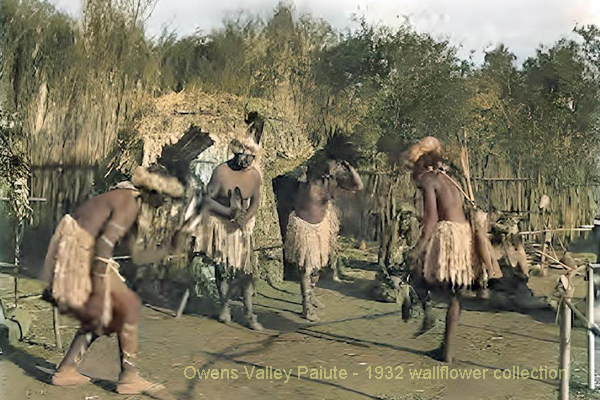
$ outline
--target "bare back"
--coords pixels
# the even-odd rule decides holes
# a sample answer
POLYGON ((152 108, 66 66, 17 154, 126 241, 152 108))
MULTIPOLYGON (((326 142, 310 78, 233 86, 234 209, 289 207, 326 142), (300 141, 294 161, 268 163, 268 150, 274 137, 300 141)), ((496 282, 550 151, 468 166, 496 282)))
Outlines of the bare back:
POLYGON ((137 218, 138 210, 137 204, 132 191, 127 189, 118 189, 102 194, 87 201, 77 208, 73 216, 77 221, 80 226, 94 237, 98 237, 109 220, 128 230, 137 218))
POLYGON ((446 176, 441 173, 435 174, 436 186, 438 217, 440 221, 448 221, 462 223, 467 222, 463 209, 464 199, 463 195, 452 181, 446 176))
POLYGON ((453 182, 441 172, 430 171, 423 174, 420 180, 419 185, 423 193, 425 206, 425 220, 431 218, 433 213, 436 217, 437 221, 447 221, 461 223, 467 222, 463 209, 464 198, 462 194, 453 182), (435 203, 435 212, 429 212, 433 209, 429 203, 435 203), (435 202, 429 201, 433 194, 435 197, 435 202))

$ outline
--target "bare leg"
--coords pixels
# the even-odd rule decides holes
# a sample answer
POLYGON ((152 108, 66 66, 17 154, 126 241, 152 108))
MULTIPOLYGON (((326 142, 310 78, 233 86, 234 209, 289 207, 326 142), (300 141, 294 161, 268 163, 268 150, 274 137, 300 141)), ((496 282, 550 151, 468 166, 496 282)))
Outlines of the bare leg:
POLYGON ((118 335, 122 370, 119 377, 119 382, 116 389, 119 394, 136 394, 144 392, 151 392, 160 390, 164 388, 162 385, 153 383, 141 377, 137 368, 138 342, 138 325, 137 322, 134 324, 125 323, 118 335))
POLYGON ((138 324, 140 319, 141 309, 141 303, 138 296, 124 285, 116 276, 111 275, 111 280, 112 290, 111 294, 113 302, 113 319, 110 326, 111 330, 117 333, 119 344, 122 370, 119 378, 119 382, 116 389, 119 394, 137 394, 145 391, 150 392, 162 389, 162 386, 154 384, 139 376, 137 366, 138 344, 138 324))
POLYGON ((452 363, 452 350, 454 346, 455 342, 455 334, 461 310, 460 301, 457 295, 453 295, 452 299, 447 312, 446 319, 446 324, 444 340, 441 357, 443 362, 452 363))
POLYGON ((98 336, 91 332, 80 329, 75 335, 69 349, 60 364, 57 371, 52 378, 52 384, 59 386, 71 386, 80 385, 86 383, 91 379, 77 372, 77 367, 82 360, 85 353, 98 336))
POLYGON ((310 279, 310 284, 311 288, 310 293, 310 300, 314 307, 317 308, 324 308, 325 306, 322 302, 318 300, 316 293, 316 286, 320 277, 319 272, 320 271, 315 271, 311 274, 310 279))
POLYGON ((300 282, 301 293, 302 299, 302 306, 303 308, 302 313, 302 317, 306 318, 306 316, 308 313, 308 306, 307 291, 310 286, 309 278, 307 277, 303 274, 301 277, 300 282))
POLYGON ((118 334, 120 352, 121 364, 122 369, 119 380, 122 381, 133 375, 137 375, 137 371, 136 367, 138 350, 138 324, 128 324, 126 323, 118 334))
POLYGON ((230 300, 229 283, 222 266, 217 266, 216 271, 216 279, 218 287, 219 295, 222 307, 221 312, 219 316, 219 321, 226 323, 231 323, 230 300))
POLYGON ((162 389, 162 385, 153 384, 140 376, 137 367, 138 341, 138 323, 130 324, 124 323, 122 329, 118 334, 121 359, 121 365, 122 369, 117 387, 117 392, 121 394, 137 394, 146 391, 154 391, 162 389))
POLYGON ((312 278, 308 272, 304 270, 302 273, 301 281, 302 303, 303 306, 302 317, 307 319, 311 321, 320 321, 316 313, 316 308, 312 300, 313 294, 313 289, 312 278))
POLYGON ((254 285, 253 278, 251 274, 246 274, 240 271, 243 288, 243 293, 245 312, 247 321, 250 328, 259 331, 264 329, 261 324, 257 322, 257 316, 253 312, 253 307, 252 300, 254 293, 254 285))
POLYGON ((344 274, 342 270, 342 265, 341 260, 337 255, 337 254, 334 250, 330 255, 331 261, 330 259, 330 264, 333 269, 333 280, 336 282, 342 282, 342 278, 344 274))
POLYGON ((436 322, 435 318, 433 314, 428 290, 424 288, 417 288, 416 291, 422 306, 424 315, 422 325, 420 329, 413 337, 417 337, 429 331, 434 327, 436 322))

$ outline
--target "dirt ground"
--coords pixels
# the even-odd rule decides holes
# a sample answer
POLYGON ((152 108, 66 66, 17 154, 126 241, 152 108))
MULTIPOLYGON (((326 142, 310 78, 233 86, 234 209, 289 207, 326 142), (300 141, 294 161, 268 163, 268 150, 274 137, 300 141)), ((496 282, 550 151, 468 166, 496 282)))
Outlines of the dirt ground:
MULTIPOLYGON (((308 324, 300 318, 301 302, 298 284, 287 282, 275 285, 260 283, 256 299, 258 319, 268 329, 260 334, 235 323, 225 326, 214 319, 216 308, 200 306, 198 301, 192 303, 183 317, 179 319, 144 306, 140 330, 140 348, 139 365, 144 375, 165 385, 166 389, 151 395, 120 396, 113 391, 119 371, 117 343, 115 337, 103 338, 94 343, 81 366, 81 372, 94 378, 91 384, 75 388, 55 387, 49 384, 50 374, 63 355, 55 348, 50 306, 35 297, 20 300, 21 306, 31 312, 34 320, 28 339, 9 347, 3 346, 4 353, 0 360, 0 391, 2 399, 63 399, 68 400, 133 399, 234 399, 238 398, 385 399, 425 400, 442 399, 557 399, 558 381, 549 377, 538 379, 515 379, 513 366, 530 371, 539 368, 556 369, 558 357, 558 330, 552 309, 538 310, 534 313, 499 311, 490 311, 480 302, 468 302, 460 318, 455 362, 447 372, 451 376, 439 377, 445 365, 428 357, 425 352, 438 346, 442 339, 445 304, 437 305, 438 324, 433 330, 417 338, 412 337, 421 323, 420 315, 406 323, 401 320, 397 304, 372 301, 369 294, 375 273, 376 254, 348 249, 351 265, 346 274, 349 279, 345 283, 323 282, 317 293, 326 305, 320 324, 308 324), (285 369, 290 376, 278 375, 277 369, 285 369), (438 377, 425 375, 428 371, 437 371, 438 377)), ((574 329, 572 348, 572 398, 591 399, 599 397, 586 391, 586 338, 584 329, 574 329)), ((67 346, 76 329, 76 321, 61 316, 63 346, 67 346)), ((5 306, 11 303, 12 277, 1 275, 0 289, 5 306)), ((40 292, 42 286, 38 281, 20 279, 20 294, 40 292)), ((552 290, 546 278, 533 278, 531 286, 538 295, 552 290)), ((241 303, 236 303, 233 318, 240 321, 241 303)))

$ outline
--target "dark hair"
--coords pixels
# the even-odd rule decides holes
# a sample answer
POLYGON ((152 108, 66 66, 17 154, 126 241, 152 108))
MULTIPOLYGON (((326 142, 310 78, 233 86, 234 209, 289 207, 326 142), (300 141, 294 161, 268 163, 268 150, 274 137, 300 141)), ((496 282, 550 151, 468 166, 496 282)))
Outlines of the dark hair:
POLYGON ((418 174, 431 167, 434 168, 441 168, 445 162, 445 158, 441 154, 437 152, 430 152, 422 155, 415 163, 413 167, 413 177, 416 178, 418 174))
POLYGON ((356 164, 361 156, 360 150, 357 144, 352 141, 351 138, 340 133, 336 133, 328 140, 327 144, 323 149, 327 158, 340 161, 344 160, 352 164, 356 164))
POLYGON ((154 163, 147 168, 148 172, 158 174, 164 177, 170 177, 172 176, 169 172, 166 167, 160 164, 156 163, 154 163))
POLYGON ((160 193, 154 190, 144 189, 140 191, 140 197, 144 203, 148 204, 153 208, 158 208, 164 203, 168 196, 160 193))
POLYGON ((307 169, 307 176, 308 180, 317 179, 323 176, 331 173, 329 160, 340 162, 345 161, 351 164, 356 164, 361 156, 360 150, 356 144, 352 142, 348 136, 338 132, 330 137, 326 145, 315 153, 306 163, 307 169))
POLYGON ((330 173, 329 164, 329 159, 324 151, 320 149, 307 163, 307 170, 306 172, 308 180, 312 180, 321 178, 321 177, 330 173))

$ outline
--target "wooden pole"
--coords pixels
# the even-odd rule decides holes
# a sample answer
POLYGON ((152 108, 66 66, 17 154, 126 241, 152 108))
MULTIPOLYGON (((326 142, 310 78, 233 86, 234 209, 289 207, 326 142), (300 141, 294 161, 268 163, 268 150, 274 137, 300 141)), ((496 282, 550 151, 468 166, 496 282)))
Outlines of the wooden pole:
POLYGON ((547 275, 547 271, 546 258, 545 253, 547 252, 548 238, 547 225, 546 227, 545 218, 546 212, 545 208, 543 209, 542 210, 542 227, 544 228, 544 232, 541 234, 542 246, 542 254, 540 263, 542 271, 542 276, 546 276, 547 275))
POLYGON ((522 198, 522 190, 523 188, 521 178, 521 167, 522 165, 521 158, 519 158, 518 166, 517 171, 517 185, 516 183, 517 189, 517 206, 518 210, 522 210, 523 203, 522 198))
MULTIPOLYGON (((590 328, 588 331, 588 386, 591 390, 595 389, 595 337, 590 328)), ((588 282, 587 305, 587 315, 589 328, 595 323, 594 318, 594 271, 592 266, 588 266, 588 282)))
POLYGON ((143 305, 155 311, 174 317, 176 316, 176 312, 173 312, 173 310, 157 306, 147 303, 146 303, 143 305))
POLYGON ((567 305, 566 301, 562 301, 561 306, 560 338, 560 347, 559 370, 560 382, 559 393, 560 393, 559 400, 569 400, 570 365, 571 326, 572 316, 571 310, 567 305))
POLYGON ((579 318, 583 321, 590 327, 589 330, 597 336, 600 336, 600 328, 597 324, 593 323, 590 323, 585 315, 574 306, 570 301, 563 298, 567 305, 575 315, 575 316, 579 318))
POLYGON ((15 231, 15 235, 14 246, 15 250, 14 259, 15 270, 14 281, 14 299, 15 309, 18 305, 18 274, 20 269, 21 255, 21 244, 23 239, 24 229, 24 220, 20 220, 17 224, 15 231))
POLYGON ((466 129, 463 133, 464 137, 464 143, 462 148, 460 156, 461 165, 466 182, 466 191, 470 200, 473 201, 475 200, 472 186, 471 181, 470 169, 469 162, 467 144, 467 134, 466 129))
POLYGON ((181 301, 180 305, 176 314, 176 318, 180 318, 182 315, 184 311, 188 301, 189 297, 189 289, 186 289, 186 290, 181 301))
POLYGON ((547 229, 535 231, 527 231, 519 232, 519 235, 533 235, 540 234, 548 232, 560 232, 567 231, 565 232, 578 231, 590 231, 593 229, 591 228, 586 227, 583 227, 579 228, 567 228, 547 229))
POLYGON ((60 325, 58 309, 57 307, 53 307, 53 323, 55 338, 56 347, 62 352, 63 348, 62 345, 62 341, 60 331, 60 325))
POLYGON ((18 224, 15 230, 15 239, 14 243, 15 245, 14 263, 15 267, 14 284, 14 301, 15 309, 18 305, 18 274, 20 267, 20 254, 19 231, 19 226, 18 224))
MULTIPOLYGON (((45 202, 48 200, 45 198, 30 197, 28 200, 31 202, 45 202)), ((11 200, 7 197, 0 197, 0 201, 8 201, 11 200)))
POLYGON ((532 179, 528 178, 502 178, 482 177, 474 177, 471 179, 479 181, 505 182, 520 182, 529 181, 532 179))
POLYGON ((492 209, 492 184, 490 181, 486 181, 486 192, 488 204, 487 211, 489 213, 491 213, 492 209))
POLYGON ((583 313, 576 308, 569 300, 565 300, 568 306, 576 317, 580 319, 587 324, 589 328, 588 328, 594 335, 599 336, 600 336, 600 326, 594 323, 591 323, 583 313))
POLYGON ((567 270, 574 270, 574 269, 563 263, 555 257, 552 256, 548 254, 538 250, 536 250, 534 251, 542 257, 545 257, 552 260, 567 270))
MULTIPOLYGON (((14 281, 14 307, 16 308, 18 305, 18 276, 16 273, 13 277, 14 281)), ((18 268, 17 271, 18 273, 18 268)))

